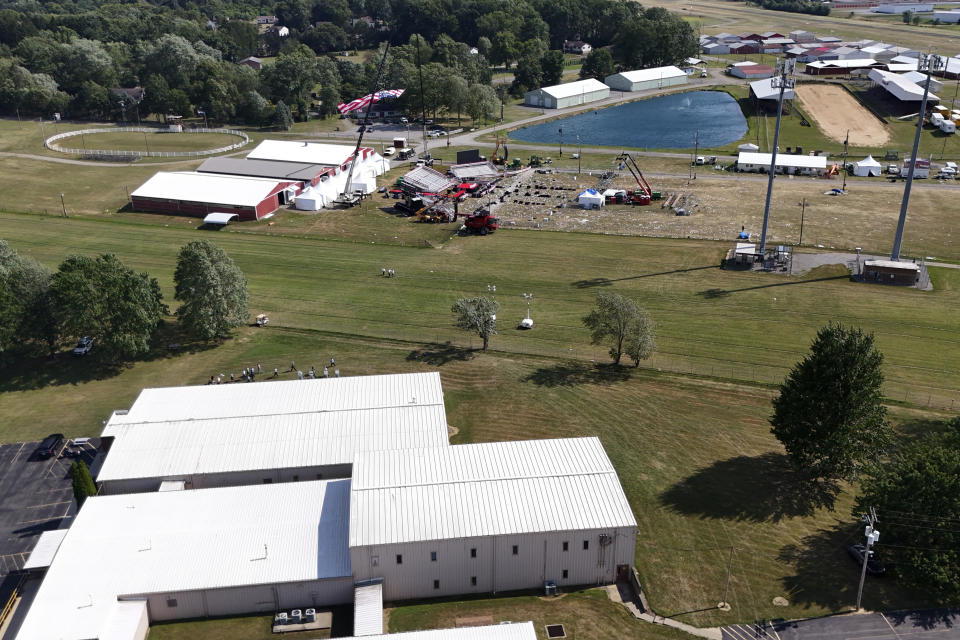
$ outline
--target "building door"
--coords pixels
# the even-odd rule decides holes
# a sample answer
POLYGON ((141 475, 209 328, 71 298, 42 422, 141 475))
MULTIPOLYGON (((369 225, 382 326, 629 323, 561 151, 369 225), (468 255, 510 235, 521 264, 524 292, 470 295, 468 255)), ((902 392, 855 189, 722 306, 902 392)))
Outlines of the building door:
POLYGON ((625 564, 618 564, 616 571, 616 582, 623 582, 629 580, 629 565, 625 564))

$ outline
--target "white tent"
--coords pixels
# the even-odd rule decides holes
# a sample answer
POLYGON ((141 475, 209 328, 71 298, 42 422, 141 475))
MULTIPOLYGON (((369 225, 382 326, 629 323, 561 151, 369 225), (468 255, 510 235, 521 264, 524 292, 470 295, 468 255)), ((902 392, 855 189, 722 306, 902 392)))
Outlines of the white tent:
POLYGON ((308 187, 299 194, 295 200, 295 208, 302 211, 316 211, 324 206, 324 198, 312 187, 308 187))
POLYGON ((758 146, 752 143, 745 143, 738 146, 738 151, 755 152, 759 150, 758 146))
POLYGON ((874 176, 878 176, 882 175, 882 165, 869 154, 865 159, 855 162, 853 166, 853 171, 854 175, 862 177, 874 176))
POLYGON ((580 193, 577 198, 579 204, 586 209, 592 209, 602 207, 604 204, 604 197, 594 189, 587 189, 580 193))

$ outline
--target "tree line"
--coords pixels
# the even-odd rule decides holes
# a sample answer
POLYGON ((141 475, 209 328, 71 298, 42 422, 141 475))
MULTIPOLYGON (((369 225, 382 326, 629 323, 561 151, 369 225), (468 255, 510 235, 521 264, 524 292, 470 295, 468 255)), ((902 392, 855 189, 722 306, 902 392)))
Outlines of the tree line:
MULTIPOLYGON (((149 352, 157 332, 169 311, 156 278, 128 267, 114 253, 95 256, 70 255, 52 272, 35 260, 21 255, 5 241, 0 241, 0 359, 5 360, 33 352, 51 354, 82 337, 91 337, 99 360, 113 363, 135 358, 149 352)), ((176 313, 182 333, 194 339, 209 340, 225 336, 231 329, 247 322, 247 282, 241 271, 223 250, 204 240, 189 243, 180 249, 174 276, 175 299, 181 303, 176 313)))
POLYGON ((334 115, 336 103, 369 93, 379 60, 375 54, 362 64, 335 58, 341 51, 377 47, 389 39, 395 48, 386 85, 409 91, 398 107, 412 112, 421 110, 418 66, 423 66, 423 102, 430 112, 465 113, 475 118, 490 118, 503 95, 493 94, 490 65, 514 70, 515 80, 507 88, 516 96, 531 88, 560 82, 565 60, 560 49, 566 39, 581 39, 606 52, 619 67, 630 68, 674 63, 697 53, 696 36, 688 23, 664 10, 610 0, 281 0, 275 4, 238 1, 116 4, 23 0, 0 11, 0 113, 50 117, 55 111, 72 118, 133 120, 148 114, 193 115, 201 108, 209 120, 264 125, 287 121, 284 107, 300 120, 315 112, 324 117, 334 115), (262 32, 253 21, 261 13, 274 15, 290 32, 286 38, 271 30, 262 32), (111 92, 115 87, 145 87, 144 104, 135 105, 111 92), (250 55, 277 56, 261 73, 235 63, 250 55))

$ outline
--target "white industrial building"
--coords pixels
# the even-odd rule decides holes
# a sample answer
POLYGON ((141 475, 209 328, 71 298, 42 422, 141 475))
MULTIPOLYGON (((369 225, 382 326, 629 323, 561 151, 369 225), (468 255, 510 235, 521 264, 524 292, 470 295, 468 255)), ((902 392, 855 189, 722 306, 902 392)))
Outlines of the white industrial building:
MULTIPOLYGON (((822 176, 826 173, 827 156, 796 155, 778 153, 776 157, 776 168, 779 173, 822 176)), ((739 171, 750 172, 769 172, 772 154, 768 153, 749 152, 741 151, 738 156, 737 167, 739 171)))
POLYGON ((932 20, 938 20, 942 23, 947 23, 954 24, 960 22, 960 11, 956 10, 935 10, 933 13, 932 20))
POLYGON ((336 480, 185 491, 89 497, 60 544, 18 632, 16 640, 144 640, 150 622, 214 616, 224 616, 347 603, 354 598, 348 544, 350 480, 336 480))
MULTIPOLYGON (((750 83, 751 93, 759 100, 769 100, 778 101, 780 98, 780 88, 773 86, 773 78, 766 78, 765 79, 757 80, 750 83)), ((785 87, 782 97, 786 100, 792 100, 796 97, 793 87, 785 87)))
POLYGON ((351 502, 350 553, 355 579, 382 579, 383 599, 396 600, 541 588, 547 580, 560 585, 606 584, 628 577, 633 559, 637 524, 615 471, 598 438, 565 439, 460 445, 415 451, 371 452, 359 454, 354 466, 351 502))
POLYGON ((609 97, 610 87, 592 78, 584 80, 532 90, 525 94, 524 104, 536 107, 558 109, 584 104, 595 101, 604 99, 609 97))
POLYGON ((925 13, 934 11, 934 4, 930 3, 884 3, 870 9, 874 12, 889 14, 901 14, 908 11, 915 13, 925 13))
MULTIPOLYGON (((280 161, 332 167, 337 169, 330 175, 321 177, 319 182, 309 189, 309 198, 326 207, 332 206, 334 201, 343 191, 346 185, 351 156, 356 148, 352 146, 307 142, 272 140, 264 140, 245 157, 250 160, 280 161)), ((353 171, 351 191, 360 190, 367 194, 375 192, 377 188, 376 181, 377 177, 390 170, 390 163, 372 148, 361 147, 353 171)))
POLYGON ((676 66, 661 67, 621 72, 607 76, 603 82, 611 88, 620 91, 637 91, 663 88, 673 86, 683 85, 687 83, 687 74, 676 66))
MULTIPOLYGON (((918 102, 922 101, 924 91, 924 87, 913 82, 901 75, 894 73, 877 69, 871 69, 868 75, 869 79, 873 81, 899 100, 905 102, 918 102)), ((931 90, 928 94, 928 100, 935 101, 940 100, 931 90)))
POLYGON ((448 446, 447 424, 439 372, 405 374, 146 389, 128 411, 114 412, 100 436, 110 442, 110 451, 96 478, 104 494, 157 490, 163 482, 181 482, 185 488, 196 488, 349 477, 354 456, 359 452, 382 449, 422 449, 448 446))

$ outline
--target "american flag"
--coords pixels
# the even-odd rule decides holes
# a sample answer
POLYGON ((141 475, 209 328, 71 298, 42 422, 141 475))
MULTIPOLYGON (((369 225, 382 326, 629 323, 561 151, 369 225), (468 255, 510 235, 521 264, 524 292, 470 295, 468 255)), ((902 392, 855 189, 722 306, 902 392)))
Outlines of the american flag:
POLYGON ((361 109, 369 105, 371 101, 375 103, 383 99, 400 97, 404 93, 405 89, 391 89, 389 90, 383 90, 356 99, 350 102, 338 104, 338 111, 342 114, 361 109))

